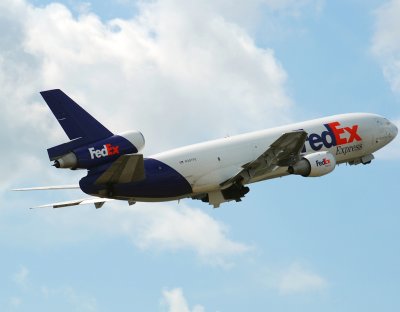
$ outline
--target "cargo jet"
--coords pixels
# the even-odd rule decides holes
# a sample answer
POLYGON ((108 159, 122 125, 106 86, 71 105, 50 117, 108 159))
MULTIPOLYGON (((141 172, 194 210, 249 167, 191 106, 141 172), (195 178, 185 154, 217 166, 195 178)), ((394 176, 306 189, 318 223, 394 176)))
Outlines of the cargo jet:
POLYGON ((42 96, 68 137, 70 141, 47 149, 49 158, 56 168, 80 169, 87 170, 87 175, 80 180, 79 185, 74 185, 26 188, 16 190, 37 190, 79 188, 85 193, 94 196, 89 198, 51 204, 38 207, 52 207, 57 208, 92 203, 99 209, 107 200, 123 200, 129 203, 169 201, 190 198, 208 203, 216 208, 222 203, 230 201, 240 201, 249 191, 248 184, 288 175, 299 175, 305 177, 319 177, 332 172, 337 164, 346 163, 351 165, 368 164, 374 159, 373 153, 385 146, 395 138, 398 131, 395 125, 387 119, 376 114, 364 113, 355 113, 336 115, 256 132, 249 133, 182 147, 146 157, 141 154, 146 142, 140 131, 129 131, 115 135, 59 89, 40 92, 42 96))

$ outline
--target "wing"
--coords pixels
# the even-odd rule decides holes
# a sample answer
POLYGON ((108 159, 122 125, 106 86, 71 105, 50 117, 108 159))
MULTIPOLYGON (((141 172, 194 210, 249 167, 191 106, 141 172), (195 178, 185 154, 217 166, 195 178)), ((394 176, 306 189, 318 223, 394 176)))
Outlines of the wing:
MULTIPOLYGON (((54 203, 38 206, 30 209, 37 208, 46 208, 50 207, 55 208, 60 208, 72 206, 90 204, 94 204, 96 208, 101 208, 105 202, 112 201, 113 199, 104 198, 100 198, 92 197, 94 198, 89 198, 67 201, 54 203)), ((49 186, 39 187, 23 188, 13 189, 13 191, 26 191, 47 190, 51 190, 74 189, 80 189, 79 185, 63 185, 59 186, 49 186)))
POLYGON ((12 191, 27 191, 44 190, 53 190, 72 189, 78 189, 80 188, 79 185, 61 185, 59 186, 46 186, 40 187, 22 188, 12 189, 12 191))
POLYGON ((84 198, 86 199, 81 199, 54 203, 38 206, 32 208, 30 209, 37 208, 50 208, 48 207, 57 208, 61 208, 79 205, 92 204, 94 204, 97 209, 103 207, 104 203, 109 201, 113 201, 113 199, 103 198, 84 198))
POLYGON ((266 174, 275 170, 279 167, 289 166, 297 162, 300 158, 300 153, 303 147, 307 137, 307 133, 303 130, 298 130, 282 134, 275 142, 274 141, 266 151, 253 161, 243 165, 243 169, 234 176, 221 184, 221 187, 225 187, 235 183, 246 184, 253 178, 266 174))
POLYGON ((95 183, 96 185, 105 184, 126 183, 138 181, 145 179, 145 173, 143 155, 139 154, 128 154, 126 155, 122 155, 97 179, 95 183))

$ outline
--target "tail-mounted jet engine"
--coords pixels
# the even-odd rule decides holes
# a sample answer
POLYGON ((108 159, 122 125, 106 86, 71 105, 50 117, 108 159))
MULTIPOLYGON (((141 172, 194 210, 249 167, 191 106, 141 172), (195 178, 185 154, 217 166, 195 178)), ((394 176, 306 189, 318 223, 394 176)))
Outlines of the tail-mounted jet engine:
POLYGON ((50 157, 50 159, 55 161, 53 165, 57 168, 84 169, 88 169, 116 160, 120 155, 137 153, 143 149, 145 145, 145 141, 143 135, 138 131, 129 131, 117 135, 113 135, 105 139, 74 148, 67 153, 56 157, 50 157))
POLYGON ((300 175, 304 177, 317 177, 325 175, 333 171, 336 165, 336 159, 331 153, 327 152, 318 152, 306 155, 299 161, 293 165, 288 167, 288 172, 291 174, 300 175))

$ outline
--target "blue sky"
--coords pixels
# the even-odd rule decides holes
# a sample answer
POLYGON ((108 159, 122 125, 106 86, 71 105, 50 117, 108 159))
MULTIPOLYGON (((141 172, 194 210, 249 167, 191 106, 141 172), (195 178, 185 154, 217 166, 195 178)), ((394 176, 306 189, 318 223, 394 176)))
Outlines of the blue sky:
POLYGON ((158 0, 150 2, 122 1, 97 2, 2 0, 0 4, 0 28, 6 30, 0 37, 0 87, 2 160, 0 227, 0 307, 1 311, 243 311, 394 311, 399 309, 398 293, 400 276, 398 181, 400 146, 398 139, 380 152, 370 166, 339 166, 332 174, 319 178, 288 177, 251 185, 251 191, 241 203, 227 203, 216 209, 197 201, 186 200, 160 204, 107 204, 99 211, 90 206, 43 210, 28 210, 30 206, 84 197, 79 191, 31 193, 11 193, 12 187, 75 183, 85 173, 56 170, 48 162, 46 149, 67 139, 37 92, 51 88, 61 88, 115 132, 131 129, 141 130, 146 138, 145 156, 170 148, 214 138, 332 114, 361 111, 381 114, 400 125, 400 21, 400 1, 337 1, 307 0, 197 1, 158 0))

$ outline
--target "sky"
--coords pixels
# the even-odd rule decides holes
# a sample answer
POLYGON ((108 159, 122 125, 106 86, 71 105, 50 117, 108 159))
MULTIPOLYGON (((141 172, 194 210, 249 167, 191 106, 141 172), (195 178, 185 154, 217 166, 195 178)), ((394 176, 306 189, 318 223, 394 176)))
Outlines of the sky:
POLYGON ((107 203, 99 210, 90 205, 58 209, 28 209, 41 204, 86 197, 78 190, 24 193, 10 192, 12 188, 76 183, 85 173, 81 171, 56 170, 48 160, 46 149, 64 142, 67 138, 38 93, 43 90, 61 88, 112 131, 140 130, 146 138, 145 156, 179 146, 339 113, 368 112, 380 114, 400 125, 400 0, 381 1, 375 0, 256 0, 238 1, 216 0, 188 1, 166 0, 140 1, 129 0, 97 1, 0 0, 0 141, 2 145, 0 192, 0 311, 146 311, 190 312, 219 311, 399 311, 400 270, 398 180, 400 149, 400 138, 375 154, 376 159, 368 166, 338 166, 331 174, 319 178, 287 177, 254 184, 242 203, 224 203, 218 210, 198 201, 186 200, 162 203, 107 203))

